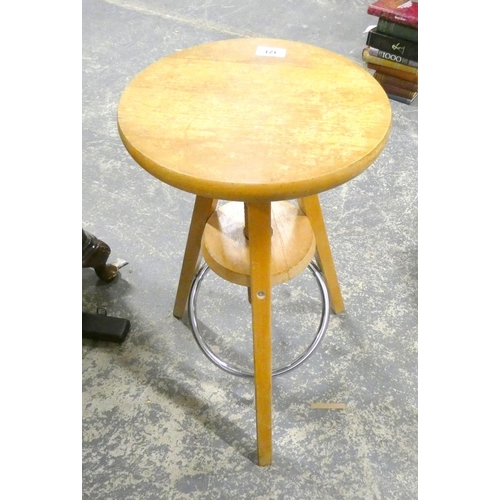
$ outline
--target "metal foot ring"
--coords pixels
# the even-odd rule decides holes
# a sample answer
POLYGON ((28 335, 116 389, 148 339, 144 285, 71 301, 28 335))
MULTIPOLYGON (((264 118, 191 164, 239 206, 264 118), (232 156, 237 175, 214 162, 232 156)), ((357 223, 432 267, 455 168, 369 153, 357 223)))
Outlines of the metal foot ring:
MULTIPOLYGON (((253 377, 255 373, 239 369, 229 364, 221 359, 213 353, 203 338, 199 330, 196 315, 196 306, 199 289, 202 280, 210 268, 207 264, 204 264, 196 275, 191 287, 188 304, 188 312, 193 334, 198 345, 207 358, 220 368, 231 374, 243 377, 253 377)), ((272 376, 282 375, 294 369, 307 360, 318 346, 326 332, 329 320, 330 310, 328 291, 324 280, 317 266, 312 261, 308 267, 315 277, 321 291, 323 302, 321 321, 315 337, 313 341, 304 352, 289 364, 281 368, 272 371, 272 376)))

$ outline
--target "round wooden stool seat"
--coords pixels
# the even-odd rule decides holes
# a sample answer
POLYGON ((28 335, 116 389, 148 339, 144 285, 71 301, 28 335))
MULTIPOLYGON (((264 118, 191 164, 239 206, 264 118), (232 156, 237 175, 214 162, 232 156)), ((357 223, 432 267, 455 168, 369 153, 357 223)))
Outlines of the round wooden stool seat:
MULTIPOLYGON (((243 203, 235 202, 229 202, 216 211, 209 219, 204 231, 202 243, 202 253, 205 260, 213 271, 221 277, 233 283, 250 287, 250 260, 248 240, 245 234, 245 212, 243 203)), ((271 203, 271 225, 272 229, 271 246, 271 285, 282 284, 298 275, 307 268, 315 253, 316 243, 314 233, 309 220, 301 210, 290 202, 282 201, 271 203)))

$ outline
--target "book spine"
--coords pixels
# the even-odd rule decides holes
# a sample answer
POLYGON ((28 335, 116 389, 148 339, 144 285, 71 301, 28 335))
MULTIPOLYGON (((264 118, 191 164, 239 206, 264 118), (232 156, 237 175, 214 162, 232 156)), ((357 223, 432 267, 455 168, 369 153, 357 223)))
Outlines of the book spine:
POLYGON ((404 11, 407 9, 386 9, 381 7, 377 5, 372 4, 367 7, 367 13, 380 18, 384 18, 391 21, 418 29, 418 11, 404 11))
POLYGON ((387 93, 388 98, 393 100, 407 104, 411 104, 413 102, 414 98, 412 99, 410 99, 399 96, 393 94, 387 93))
POLYGON ((383 50, 373 47, 369 47, 369 54, 373 56, 403 64, 417 68, 418 68, 418 62, 407 59, 401 56, 382 51, 383 50))
POLYGON ((398 55, 412 61, 418 62, 418 45, 417 43, 401 39, 381 33, 376 29, 372 29, 367 36, 366 45, 377 48, 390 54, 398 55))
POLYGON ((418 84, 418 73, 416 74, 395 70, 395 69, 370 63, 366 63, 368 68, 374 70, 378 73, 396 77, 396 78, 418 84))
POLYGON ((418 84, 411 82, 392 76, 377 72, 375 72, 373 76, 381 85, 390 85, 394 86, 414 92, 418 92, 418 84))
POLYGON ((397 23, 393 22, 383 18, 379 18, 377 25, 377 29, 381 32, 389 35, 418 43, 418 30, 414 28, 397 23))
POLYGON ((392 68, 397 70, 414 74, 418 74, 418 69, 410 66, 390 61, 377 57, 373 56, 369 54, 368 48, 364 48, 362 54, 362 58, 365 62, 387 67, 392 68))
POLYGON ((394 95, 398 95, 398 96, 407 98, 408 99, 413 99, 417 94, 417 92, 414 92, 394 86, 393 85, 381 84, 381 85, 387 93, 394 95))

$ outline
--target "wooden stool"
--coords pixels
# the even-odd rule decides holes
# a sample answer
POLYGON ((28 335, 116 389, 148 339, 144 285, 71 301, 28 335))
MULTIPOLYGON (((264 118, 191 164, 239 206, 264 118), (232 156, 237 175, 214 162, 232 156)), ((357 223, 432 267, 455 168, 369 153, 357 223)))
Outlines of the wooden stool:
POLYGON ((249 38, 213 42, 177 52, 154 63, 134 78, 123 92, 118 109, 118 127, 124 146, 140 166, 162 181, 196 196, 173 313, 178 319, 184 315, 192 281, 198 269, 201 252, 213 270, 230 281, 249 287, 252 310, 258 465, 269 465, 272 461, 271 409, 272 405, 271 332, 271 286, 289 279, 305 269, 314 254, 326 281, 332 308, 336 314, 342 312, 344 307, 319 201, 318 194, 350 180, 365 170, 380 154, 388 138, 391 121, 391 107, 385 92, 375 79, 359 65, 327 50, 301 43, 282 40, 249 38), (243 210, 231 205, 216 212, 218 199, 245 203, 243 210), (297 199, 300 210, 294 210, 288 205, 274 202, 297 199))

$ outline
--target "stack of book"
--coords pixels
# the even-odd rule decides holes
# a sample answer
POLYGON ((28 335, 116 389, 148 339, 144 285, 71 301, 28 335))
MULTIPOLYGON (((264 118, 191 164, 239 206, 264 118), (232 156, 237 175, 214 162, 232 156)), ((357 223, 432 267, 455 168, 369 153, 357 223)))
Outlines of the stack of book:
POLYGON ((374 70, 373 75, 385 90, 389 98, 409 104, 418 96, 418 2, 410 0, 377 0, 368 6, 367 13, 379 18, 377 25, 369 28, 365 47, 362 53, 362 57, 369 69, 374 70))

